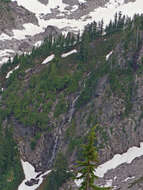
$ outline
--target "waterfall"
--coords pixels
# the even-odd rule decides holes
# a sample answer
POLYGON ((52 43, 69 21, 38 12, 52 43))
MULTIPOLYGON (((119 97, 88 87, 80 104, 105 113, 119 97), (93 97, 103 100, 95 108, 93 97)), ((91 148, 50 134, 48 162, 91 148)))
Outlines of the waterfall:
POLYGON ((78 95, 73 101, 71 105, 71 107, 69 111, 69 117, 68 122, 71 122, 75 109, 75 105, 80 95, 78 95))
POLYGON ((57 135, 54 143, 54 147, 53 147, 51 159, 50 159, 49 163, 51 166, 54 159, 55 159, 56 151, 58 147, 58 143, 60 136, 57 135))
MULTIPOLYGON (((69 111, 69 117, 68 122, 71 122, 75 109, 75 105, 77 101, 80 96, 81 92, 79 92, 79 94, 73 101, 71 105, 71 107, 69 111)), ((86 81, 89 77, 91 73, 90 71, 87 75, 87 79, 83 81, 83 87, 84 89, 86 85, 86 81)))
POLYGON ((61 134, 61 130, 62 126, 66 123, 65 122, 69 121, 67 122, 71 122, 75 109, 75 105, 80 95, 78 95, 73 101, 71 105, 71 107, 69 111, 69 115, 68 113, 69 117, 68 115, 68 121, 67 118, 64 119, 60 125, 60 127, 57 135, 56 136, 53 149, 52 151, 52 155, 50 160, 49 163, 51 166, 53 161, 55 158, 57 148, 58 150, 59 141, 60 137, 62 133, 61 134))

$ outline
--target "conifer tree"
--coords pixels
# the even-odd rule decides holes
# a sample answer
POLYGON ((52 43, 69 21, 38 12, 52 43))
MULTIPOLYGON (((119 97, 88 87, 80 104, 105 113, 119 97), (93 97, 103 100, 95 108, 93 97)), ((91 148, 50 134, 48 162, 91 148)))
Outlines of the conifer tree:
POLYGON ((81 60, 84 62, 87 62, 89 51, 89 41, 90 41, 88 32, 86 31, 85 30, 82 36, 80 47, 80 52, 79 50, 81 60))
POLYGON ((83 145, 83 152, 84 160, 80 161, 78 161, 78 163, 77 167, 79 167, 79 169, 78 173, 80 173, 80 176, 78 177, 75 178, 83 180, 79 189, 80 190, 108 190, 111 188, 105 188, 99 187, 94 184, 95 180, 95 179, 99 178, 95 175, 95 168, 97 167, 98 161, 98 154, 94 145, 95 139, 95 127, 93 127, 90 132, 88 137, 88 141, 87 145, 83 145))

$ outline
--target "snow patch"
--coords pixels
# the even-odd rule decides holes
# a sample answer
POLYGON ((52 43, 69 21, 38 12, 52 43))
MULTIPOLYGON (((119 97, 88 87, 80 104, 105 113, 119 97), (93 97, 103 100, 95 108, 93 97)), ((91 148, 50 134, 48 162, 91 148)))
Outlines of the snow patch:
POLYGON ((106 7, 114 8, 118 8, 117 7, 124 4, 124 0, 110 0, 106 5, 106 7))
POLYGON ((10 54, 8 53, 13 53, 15 52, 11 49, 6 49, 4 50, 0 50, 0 57, 4 57, 5 56, 10 54))
POLYGON ((6 76, 6 79, 8 79, 13 72, 19 68, 19 65, 17 65, 14 69, 8 72, 6 76))
POLYGON ((131 177, 127 177, 124 181, 124 182, 128 182, 127 181, 135 178, 135 176, 131 177))
POLYGON ((42 64, 46 64, 53 60, 55 57, 55 55, 53 54, 49 56, 42 62, 42 64))
POLYGON ((16 53, 11 49, 6 49, 4 50, 0 50, 0 59, 1 57, 0 61, 0 65, 2 65, 2 64, 7 62, 8 61, 11 54, 16 53))
MULTIPOLYGON (((80 187, 83 181, 83 179, 75 179, 74 181, 78 188, 79 187, 80 187)), ((80 177, 81 175, 81 173, 79 173, 78 172, 77 177, 80 177)))
POLYGON ((23 25, 24 29, 22 30, 13 30, 14 37, 13 38, 20 40, 24 39, 28 36, 33 36, 43 31, 42 30, 39 26, 38 26, 31 23, 27 23, 23 25))
POLYGON ((25 176, 25 179, 28 180, 32 178, 35 178, 36 177, 38 173, 34 171, 36 170, 34 168, 30 163, 26 162, 23 162, 25 161, 21 160, 22 165, 25 176))
POLYGON ((64 58, 72 54, 77 53, 77 50, 75 49, 70 51, 66 53, 64 53, 60 56, 63 58, 64 58))
POLYGON ((79 2, 80 4, 85 3, 86 3, 86 0, 79 0, 79 2))
POLYGON ((106 184, 102 187, 112 187, 112 179, 108 180, 106 180, 106 184))
POLYGON ((64 12, 65 10, 66 12, 68 11, 64 9, 68 6, 68 5, 62 2, 62 0, 49 0, 48 4, 46 5, 45 5, 41 3, 37 0, 24 1, 18 0, 13 0, 11 1, 16 1, 20 7, 21 6, 22 6, 31 12, 38 14, 42 14, 40 13, 46 14, 51 13, 51 9, 57 9, 55 8, 59 9, 60 12, 64 12))
POLYGON ((11 39, 11 37, 4 33, 3 32, 0 36, 0 40, 3 41, 11 39))
POLYGON ((31 1, 24 0, 26 1, 22 0, 24 1, 18 0, 13 0, 11 1, 16 1, 19 6, 22 6, 28 10, 33 13, 37 13, 38 14, 43 13, 48 14, 46 13, 51 13, 50 9, 51 8, 41 3, 39 2, 41 1, 35 0, 29 0, 31 1))
POLYGON ((0 64, 0 68, 1 66, 1 65, 8 62, 9 58, 5 57, 1 59, 0 64))
POLYGON ((107 173, 108 170, 114 169, 120 165, 124 163, 126 163, 130 164, 134 159, 143 155, 143 143, 140 143, 140 147, 135 147, 135 146, 128 149, 128 151, 122 154, 116 154, 112 159, 97 167, 97 169, 95 171, 95 175, 99 177, 104 177, 104 174, 107 173))
POLYGON ((38 41, 33 45, 36 47, 40 47, 42 43, 42 41, 38 41))
POLYGON ((50 7, 50 9, 54 9, 57 8, 61 11, 59 12, 64 12, 66 7, 69 6, 61 1, 63 0, 49 0, 48 7, 50 7))
POLYGON ((21 184, 19 185, 18 190, 34 190, 38 188, 43 181, 43 177, 46 175, 47 175, 52 171, 50 170, 49 170, 44 173, 40 175, 40 172, 35 172, 35 170, 33 166, 29 163, 27 162, 23 162, 25 161, 21 160, 22 165, 25 177, 25 178, 21 184), (32 186, 28 186, 24 183, 27 181, 31 180, 32 179, 36 179, 36 180, 40 179, 39 180, 38 184, 36 184, 32 186), (38 173, 39 175, 41 176, 37 177, 38 173))
POLYGON ((77 10, 78 9, 78 5, 73 5, 75 6, 72 6, 71 12, 73 12, 77 10))
POLYGON ((112 55, 113 51, 109 52, 106 56, 106 61, 108 61, 109 57, 112 55))

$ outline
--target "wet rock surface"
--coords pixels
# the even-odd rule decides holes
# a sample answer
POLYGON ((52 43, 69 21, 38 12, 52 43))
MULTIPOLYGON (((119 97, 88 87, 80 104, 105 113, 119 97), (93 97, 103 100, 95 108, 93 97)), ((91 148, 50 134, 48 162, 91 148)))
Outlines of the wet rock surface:
POLYGON ((32 186, 36 184, 38 184, 39 180, 40 179, 31 179, 31 180, 24 183, 28 186, 32 186))

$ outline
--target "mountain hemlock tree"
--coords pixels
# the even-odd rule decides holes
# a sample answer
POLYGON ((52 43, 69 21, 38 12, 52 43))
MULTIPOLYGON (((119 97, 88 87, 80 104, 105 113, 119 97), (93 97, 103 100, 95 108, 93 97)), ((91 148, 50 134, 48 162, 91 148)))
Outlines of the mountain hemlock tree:
POLYGON ((94 172, 96 167, 97 167, 98 161, 98 154, 94 145, 95 139, 95 127, 93 127, 89 133, 88 138, 88 143, 87 145, 83 145, 83 152, 84 160, 82 161, 78 161, 77 163, 77 167, 79 167, 78 174, 79 172, 80 176, 75 178, 83 180, 79 189, 80 190, 108 190, 112 188, 105 188, 99 187, 94 184, 95 180, 96 179, 98 178, 95 174, 94 172))

